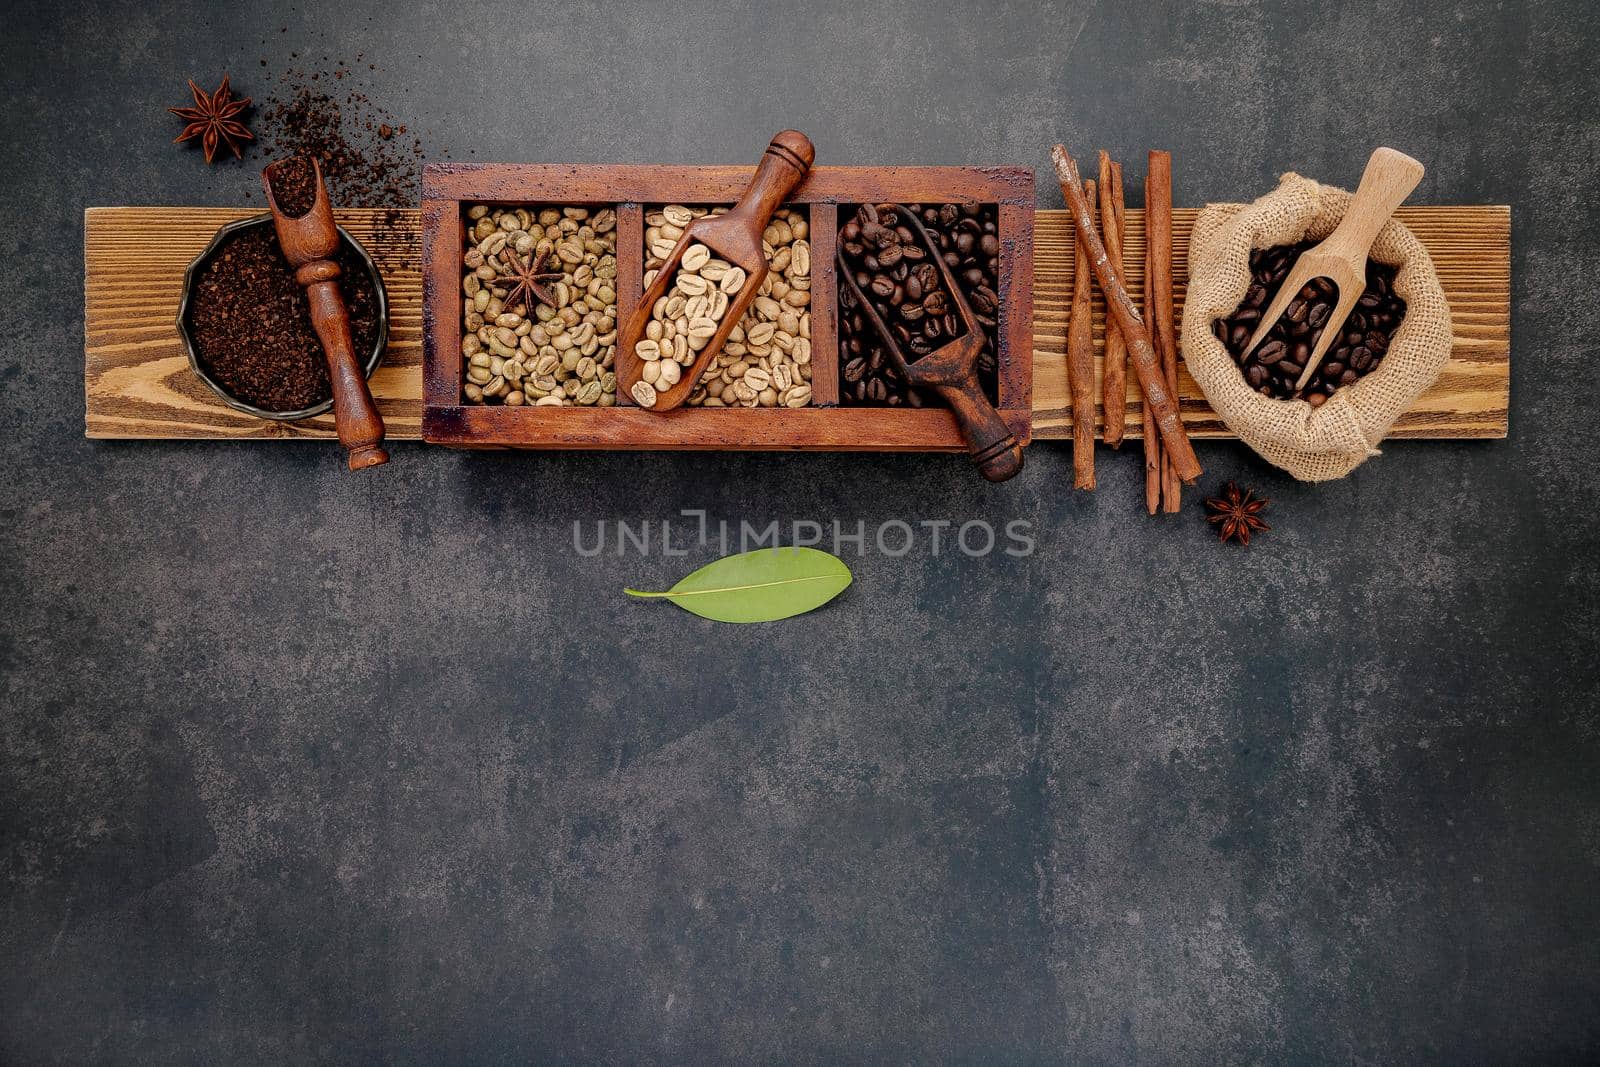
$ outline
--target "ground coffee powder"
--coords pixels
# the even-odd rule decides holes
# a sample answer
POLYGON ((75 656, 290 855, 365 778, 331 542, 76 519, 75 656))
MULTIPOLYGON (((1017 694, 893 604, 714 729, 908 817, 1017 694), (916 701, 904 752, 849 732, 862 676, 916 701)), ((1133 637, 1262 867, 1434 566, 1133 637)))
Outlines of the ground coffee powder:
POLYGON ((307 214, 315 204, 317 186, 316 169, 307 157, 297 155, 273 165, 269 172, 273 198, 279 210, 286 216, 297 219, 307 214))
MULTIPOLYGON (((238 400, 272 412, 294 411, 317 405, 332 396, 324 355, 312 326, 307 298, 280 250, 272 226, 256 226, 239 231, 211 258, 199 279, 190 310, 190 330, 200 362, 213 379, 238 400)), ((344 271, 339 281, 349 313, 357 362, 365 363, 377 340, 379 297, 360 257, 342 243, 335 258, 344 271)))

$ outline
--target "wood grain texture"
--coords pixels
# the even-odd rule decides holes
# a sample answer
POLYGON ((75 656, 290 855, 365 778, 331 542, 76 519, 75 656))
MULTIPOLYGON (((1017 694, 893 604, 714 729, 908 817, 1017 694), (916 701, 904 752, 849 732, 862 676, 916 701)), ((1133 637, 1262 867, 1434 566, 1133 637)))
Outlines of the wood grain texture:
MULTIPOLYGON (((292 424, 263 422, 227 408, 191 373, 173 324, 184 270, 221 224, 260 213, 246 209, 94 208, 85 211, 85 372, 86 434, 92 438, 173 439, 255 438, 262 439, 334 438, 331 415, 292 424)), ((1506 436, 1509 393, 1510 208, 1504 206, 1402 207, 1396 216, 1415 232, 1433 256, 1451 308, 1455 338, 1452 356, 1439 381, 1400 420, 1391 436, 1405 438, 1500 438, 1506 436)), ((383 272, 390 302, 389 353, 370 383, 393 440, 421 439, 422 290, 419 211, 349 209, 335 212, 339 222, 366 245, 383 272)), ((1033 437, 1039 439, 1071 437, 1070 405, 1065 374, 1064 338, 1075 256, 1069 218, 1064 211, 1039 211, 1035 223, 1033 314, 1033 437)), ((1206 405, 1194 382, 1184 373, 1179 377, 1183 416, 1191 436, 1231 437, 1206 405)), ((1134 298, 1143 293, 1143 213, 1129 209, 1124 257, 1134 298)), ((1185 255, 1195 209, 1174 211, 1175 273, 1179 304, 1187 278, 1185 255)), ((1094 307, 1096 345, 1103 343, 1104 309, 1097 291, 1094 307)), ((1126 431, 1136 438, 1142 427, 1130 417, 1126 431)))
MULTIPOLYGON (((266 439, 337 438, 332 413, 293 423, 267 422, 226 407, 191 370, 174 322, 186 268, 220 225, 261 213, 255 210, 175 208, 92 208, 85 211, 85 376, 86 434, 92 438, 249 438, 266 439)), ((388 352, 369 382, 392 441, 421 438, 422 381, 420 219, 418 211, 336 210, 336 221, 366 246, 383 275, 389 301, 388 352)))

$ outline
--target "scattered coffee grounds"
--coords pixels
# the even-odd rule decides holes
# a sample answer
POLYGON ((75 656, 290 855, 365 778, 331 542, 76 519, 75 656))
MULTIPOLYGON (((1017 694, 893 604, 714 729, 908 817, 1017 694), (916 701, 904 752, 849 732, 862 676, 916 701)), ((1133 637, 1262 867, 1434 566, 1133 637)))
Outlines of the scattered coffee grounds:
MULTIPOLYGON (((996 205, 867 205, 840 208, 839 246, 861 289, 899 340, 907 361, 913 361, 961 335, 962 326, 936 264, 931 261, 901 212, 917 213, 968 299, 983 328, 985 343, 977 362, 979 382, 992 403, 997 401, 998 217, 996 205)), ((924 407, 935 399, 907 386, 867 317, 851 304, 853 295, 844 285, 839 286, 841 359, 840 403, 847 405, 924 407)))
POLYGON ((307 214, 315 203, 317 186, 315 166, 307 157, 297 155, 273 165, 268 173, 274 200, 279 210, 289 218, 299 218, 307 214))
MULTIPOLYGON (((1290 400, 1296 396, 1295 386, 1337 302, 1337 287, 1328 278, 1317 278, 1303 288, 1248 360, 1242 355, 1268 304, 1300 255, 1317 242, 1253 251, 1250 262, 1252 281, 1242 305, 1233 314, 1214 323, 1213 332, 1239 364, 1249 385, 1267 397, 1290 400)), ((1368 260, 1364 293, 1305 389, 1302 397, 1314 407, 1320 406, 1339 387, 1353 383, 1380 364, 1405 313, 1407 303, 1392 291, 1396 269, 1368 260)))
POLYGON ((363 244, 385 278, 396 271, 416 270, 421 258, 421 241, 420 226, 412 210, 391 207, 385 209, 373 222, 370 234, 363 244))
POLYGON ((317 159, 333 203, 351 207, 414 207, 419 200, 422 159, 421 141, 364 91, 382 76, 374 63, 340 61, 324 54, 317 65, 309 65, 313 57, 291 53, 291 58, 309 64, 280 73, 278 84, 259 113, 258 132, 263 151, 275 159, 301 154, 317 159))
POLYGON ((397 207, 415 204, 420 196, 420 144, 413 139, 410 152, 394 138, 382 138, 371 118, 358 117, 372 107, 364 95, 351 90, 342 101, 318 88, 300 86, 285 99, 272 98, 261 114, 262 140, 267 150, 277 155, 307 155, 317 159, 333 199, 344 206, 397 207))
MULTIPOLYGON (((308 300, 282 254, 271 226, 254 226, 238 232, 208 262, 198 282, 189 313, 190 330, 200 362, 214 380, 239 401, 273 412, 297 411, 320 403, 332 396, 324 355, 311 323, 308 300)), ((349 314, 357 361, 364 364, 377 339, 378 295, 361 259, 343 242, 335 258, 344 271, 340 283, 349 314)))

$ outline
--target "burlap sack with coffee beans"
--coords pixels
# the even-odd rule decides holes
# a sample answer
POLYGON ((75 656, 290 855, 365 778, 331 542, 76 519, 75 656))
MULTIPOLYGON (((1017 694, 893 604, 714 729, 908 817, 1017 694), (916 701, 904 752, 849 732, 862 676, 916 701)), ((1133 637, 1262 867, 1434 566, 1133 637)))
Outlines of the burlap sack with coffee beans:
POLYGON ((1386 223, 1370 251, 1372 261, 1398 267, 1393 290, 1406 301, 1406 312, 1382 362, 1358 381, 1339 389, 1317 409, 1303 400, 1275 400, 1254 390, 1213 330, 1214 321, 1232 314, 1242 301, 1251 282, 1250 251, 1327 237, 1342 218, 1352 195, 1288 172, 1275 190, 1249 205, 1209 204, 1196 219, 1188 252, 1189 278, 1180 335, 1186 367, 1224 423, 1264 458, 1304 481, 1340 479, 1371 456, 1399 416, 1436 380, 1452 349, 1452 332, 1448 307, 1432 259, 1416 236, 1395 220, 1386 223))

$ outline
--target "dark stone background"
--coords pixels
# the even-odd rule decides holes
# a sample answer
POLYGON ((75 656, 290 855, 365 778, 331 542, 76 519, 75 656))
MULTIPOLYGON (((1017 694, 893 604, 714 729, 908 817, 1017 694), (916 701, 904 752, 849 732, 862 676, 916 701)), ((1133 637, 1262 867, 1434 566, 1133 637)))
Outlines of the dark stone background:
POLYGON ((1037 1061, 1547 1061, 1600 1056, 1600 756, 1594 378, 1596 16, 1589 2, 881 4, 788 5, 6 4, 0 346, 0 1058, 8 1062, 1037 1061), (400 444, 389 467, 357 478, 328 445, 90 443, 81 433, 81 212, 87 205, 240 203, 261 159, 211 168, 170 141, 189 75, 265 99, 293 49, 377 63, 364 88, 420 134, 431 159, 746 162, 780 126, 806 129, 827 163, 1024 163, 1039 168, 1039 204, 1059 207, 1046 149, 1174 150, 1179 204, 1254 196, 1288 168, 1350 185, 1373 144, 1401 146, 1430 166, 1415 202, 1513 204, 1516 352, 1510 441, 1396 444, 1342 483, 1298 486, 1234 444, 1201 444, 1207 489, 1235 476, 1272 496, 1274 531, 1248 552, 1214 544, 1193 505, 1175 520, 1142 517, 1133 455, 1101 454, 1099 493, 1070 493, 1070 450, 1041 444, 1016 483, 989 488, 951 456, 474 455, 400 444), (1032 557, 847 554, 858 581, 829 610, 780 625, 733 629, 622 597, 624 583, 664 586, 708 558, 577 557, 573 520, 660 520, 695 506, 736 521, 1029 520, 1038 538, 1032 557))

